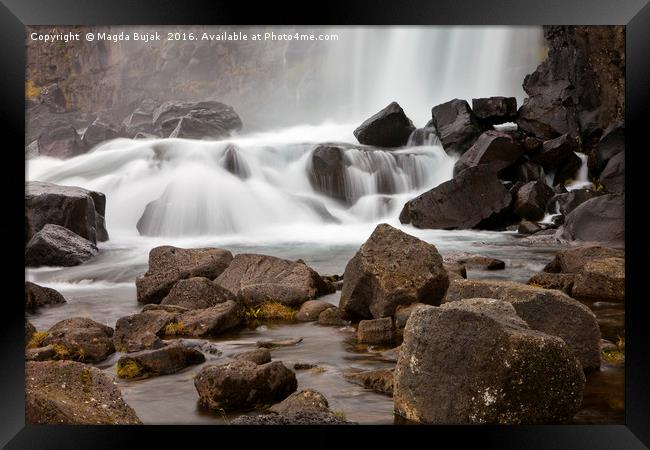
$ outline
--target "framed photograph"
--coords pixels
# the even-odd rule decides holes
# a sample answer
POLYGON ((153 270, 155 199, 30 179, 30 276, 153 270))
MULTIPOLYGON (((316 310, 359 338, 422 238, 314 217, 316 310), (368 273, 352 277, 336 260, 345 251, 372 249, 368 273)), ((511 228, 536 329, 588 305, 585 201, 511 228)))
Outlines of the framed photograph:
POLYGON ((650 445, 647 335, 643 321, 643 218, 633 216, 632 202, 641 203, 644 131, 648 116, 650 6, 645 1, 544 4, 531 2, 332 2, 314 11, 287 4, 252 5, 197 1, 5 1, 1 8, 3 131, 16 139, 5 151, 4 189, 9 206, 3 228, 9 245, 5 283, 11 286, 3 338, 1 443, 8 448, 116 448, 142 439, 186 447, 225 438, 265 443, 298 435, 336 443, 351 438, 448 439, 457 444, 503 448, 646 448, 650 445))

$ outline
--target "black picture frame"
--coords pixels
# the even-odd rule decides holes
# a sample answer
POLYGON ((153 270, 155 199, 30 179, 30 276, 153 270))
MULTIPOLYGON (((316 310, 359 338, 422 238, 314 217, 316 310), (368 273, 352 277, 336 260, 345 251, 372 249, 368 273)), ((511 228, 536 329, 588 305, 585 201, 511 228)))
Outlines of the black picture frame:
POLYGON ((4 135, 2 186, 5 213, 0 228, 4 244, 4 293, 0 362, 0 444, 9 449, 46 448, 129 448, 138 441, 149 446, 190 448, 201 445, 289 445, 293 442, 300 445, 349 443, 354 436, 383 440, 392 437, 407 445, 445 446, 444 441, 453 442, 454 447, 470 444, 483 447, 512 448, 605 449, 649 448, 650 444, 650 362, 643 289, 645 237, 643 228, 644 154, 648 152, 646 129, 650 120, 650 4, 645 0, 612 1, 556 0, 499 0, 489 1, 447 0, 441 1, 331 0, 325 3, 261 2, 253 6, 249 2, 189 0, 178 1, 166 0, 2 0, 0 7, 1 60, 0 81, 1 85, 0 120, 4 135), (626 140, 631 151, 627 151, 626 260, 626 400, 625 425, 472 427, 464 426, 409 427, 395 426, 339 427, 304 427, 299 429, 195 426, 26 426, 24 422, 24 308, 21 301, 24 273, 19 264, 25 254, 21 236, 25 229, 20 208, 24 206, 24 160, 20 151, 24 144, 24 109, 25 25, 110 25, 263 24, 292 25, 543 25, 626 25, 626 140))

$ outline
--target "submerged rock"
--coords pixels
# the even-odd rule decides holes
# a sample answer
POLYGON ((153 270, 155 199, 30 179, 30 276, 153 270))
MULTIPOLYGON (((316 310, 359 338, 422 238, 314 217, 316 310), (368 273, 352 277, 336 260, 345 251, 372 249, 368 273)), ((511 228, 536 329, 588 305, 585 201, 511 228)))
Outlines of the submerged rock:
POLYGON ((226 148, 223 155, 219 161, 219 164, 225 169, 232 174, 243 180, 250 178, 250 169, 244 159, 240 156, 238 147, 233 144, 229 144, 226 148))
POLYGON ((396 102, 392 102, 386 107, 362 123, 354 132, 355 136, 361 144, 382 147, 398 147, 406 145, 409 137, 415 128, 412 122, 405 114, 402 108, 396 102))
POLYGON ((357 318, 379 318, 392 316, 398 306, 419 302, 437 305, 443 298, 449 282, 447 273, 443 266, 442 258, 434 246, 386 224, 379 224, 372 234, 347 264, 344 275, 344 281, 339 306, 345 313, 357 318))
POLYGON ((171 345, 160 349, 122 356, 117 363, 117 373, 118 377, 127 379, 142 378, 146 378, 161 375, 172 374, 192 365, 203 363, 205 359, 204 355, 199 351, 180 345, 171 345))
POLYGON ((215 282, 223 287, 236 294, 240 301, 249 306, 256 306, 266 302, 274 301, 287 306, 297 306, 309 300, 330 292, 330 288, 315 271, 303 263, 291 261, 271 256, 254 254, 238 254, 224 271, 216 278, 215 282))
POLYGON ((345 326, 350 324, 350 322, 347 318, 346 314, 338 307, 328 308, 324 310, 320 313, 318 317, 318 321, 319 325, 328 326, 345 326))
POLYGON ((25 284, 25 310, 32 310, 41 306, 55 304, 66 303, 65 298, 56 290, 38 285, 34 283, 26 281, 25 284))
POLYGON ((37 137, 39 152, 40 155, 64 159, 80 155, 87 151, 87 147, 82 141, 77 131, 73 126, 66 122, 61 120, 56 120, 46 125, 37 137))
POLYGON ((483 129, 468 104, 465 100, 454 99, 445 103, 436 106, 432 108, 432 124, 436 129, 439 137, 444 149, 448 153, 462 154, 471 147, 483 131, 483 129))
MULTIPOLYGON (((499 259, 479 254, 457 251, 446 253, 443 260, 447 263, 458 263, 466 268, 482 270, 501 270, 505 269, 505 262, 499 259)), ((467 278, 466 275, 462 277, 467 278)))
POLYGON ((581 405, 585 379, 581 366, 562 339, 533 330, 518 316, 510 303, 490 299, 470 299, 443 305, 439 307, 425 306, 414 312, 404 332, 404 341, 395 371, 394 400, 396 413, 414 422, 438 424, 468 424, 472 423, 513 424, 560 423, 569 422, 581 405))
POLYGON ((97 368, 71 361, 48 361, 44 362, 27 362, 25 366, 25 419, 28 424, 104 424, 108 425, 123 424, 137 424, 141 423, 134 411, 122 398, 120 391, 109 376, 97 368))
POLYGON ((61 266, 66 267, 80 265, 98 254, 98 249, 93 243, 64 227, 51 224, 47 224, 31 238, 26 245, 25 254, 25 264, 29 267, 52 266, 61 266))
POLYGON ((394 369, 375 369, 377 370, 355 371, 350 371, 344 372, 343 376, 346 380, 359 385, 376 392, 393 396, 394 380, 394 369))
POLYGON ((194 377, 194 383, 199 395, 199 401, 202 406, 212 410, 234 410, 251 409, 258 404, 282 400, 297 389, 296 375, 279 361, 258 365, 253 362, 244 360, 236 360, 228 363, 206 366, 194 377))

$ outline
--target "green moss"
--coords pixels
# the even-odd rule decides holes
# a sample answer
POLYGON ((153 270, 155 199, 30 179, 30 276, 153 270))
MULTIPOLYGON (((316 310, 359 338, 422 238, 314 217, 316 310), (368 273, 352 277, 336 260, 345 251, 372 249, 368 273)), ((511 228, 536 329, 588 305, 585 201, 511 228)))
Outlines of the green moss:
POLYGON ((164 335, 171 336, 182 335, 185 331, 184 326, 182 322, 172 322, 168 324, 167 324, 164 329, 164 335))
POLYGON ((47 332, 35 332, 32 336, 27 346, 29 348, 36 348, 41 347, 44 340, 48 337, 49 333, 47 332))
POLYGON ((145 370, 135 359, 129 358, 118 361, 117 368, 117 373, 118 377, 127 379, 131 379, 140 377, 144 376, 145 370))
POLYGON ((333 412, 333 414, 337 417, 343 420, 347 420, 347 418, 345 412, 341 410, 338 410, 333 412))
POLYGON ((617 363, 624 362, 625 358, 624 352, 623 352, 619 350, 606 350, 608 351, 603 351, 602 356, 603 361, 610 363, 617 363))
POLYGON ((294 321, 297 311, 290 307, 282 304, 276 301, 271 301, 258 306, 249 308, 244 311, 244 319, 248 322, 257 320, 282 321, 294 321))
POLYGON ((58 343, 53 345, 53 349, 55 353, 55 358, 62 360, 74 360, 82 362, 85 358, 85 351, 81 348, 70 348, 62 344, 58 343))

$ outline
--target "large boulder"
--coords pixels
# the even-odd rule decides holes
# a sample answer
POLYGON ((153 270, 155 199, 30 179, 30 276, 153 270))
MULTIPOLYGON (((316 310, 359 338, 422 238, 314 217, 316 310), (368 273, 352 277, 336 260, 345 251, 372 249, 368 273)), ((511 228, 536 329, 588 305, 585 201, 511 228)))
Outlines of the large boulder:
POLYGON ((625 148, 625 124, 622 122, 613 124, 604 131, 603 135, 593 150, 589 155, 588 164, 590 174, 594 177, 598 177, 608 164, 611 159, 620 153, 624 152, 625 148))
POLYGON ((57 359, 67 359, 93 363, 102 361, 116 351, 112 340, 113 332, 112 328, 87 318, 75 317, 58 322, 47 331, 47 335, 40 346, 53 346, 57 359))
POLYGON ((25 264, 29 267, 52 266, 60 266, 67 267, 81 264, 98 254, 98 249, 93 243, 64 227, 57 225, 47 224, 39 231, 33 235, 31 239, 27 242, 25 252, 25 264))
POLYGON ((234 410, 251 409, 261 403, 271 403, 283 400, 297 389, 296 374, 279 361, 258 365, 253 362, 245 360, 234 360, 234 361, 222 364, 206 366, 194 378, 195 387, 199 395, 199 401, 202 406, 212 410, 234 410))
POLYGON ((509 134, 504 132, 493 130, 482 133, 474 144, 461 156, 454 166, 454 176, 469 167, 481 165, 488 165, 496 174, 500 173, 518 161, 524 153, 524 148, 509 134))
POLYGON ((566 216, 564 225, 559 233, 563 239, 587 242, 599 242, 617 246, 623 246, 625 242, 625 194, 608 194, 593 198, 581 204, 566 216))
MULTIPOLYGON (((577 158, 574 151, 578 150, 578 144, 575 138, 564 134, 556 138, 545 141, 542 148, 531 160, 532 162, 540 165, 548 172, 552 170, 557 170, 565 166, 570 165, 571 160, 577 158)), ((579 157, 578 162, 580 163, 579 157)))
MULTIPOLYGON (((479 254, 459 251, 445 253, 443 260, 446 264, 458 264, 466 268, 480 270, 486 270, 490 271, 495 270, 501 270, 505 269, 505 261, 495 258, 479 254)), ((463 271, 460 272, 462 278, 467 278, 466 271, 463 277, 463 271)))
POLYGON ((594 313, 586 306, 558 290, 545 289, 530 285, 507 281, 487 280, 455 280, 449 287, 445 301, 452 302, 470 298, 489 298, 501 300, 512 304, 518 315, 533 329, 544 333, 562 338, 574 355, 581 363, 585 370, 596 369, 600 367, 600 343, 601 335, 594 313))
POLYGON ((117 386, 107 374, 96 368, 81 363, 70 361, 48 361, 44 362, 26 362, 25 367, 25 421, 29 424, 66 424, 70 425, 83 424, 94 425, 137 424, 141 423, 133 409, 124 401, 117 386))
POLYGON ((345 313, 360 319, 379 318, 392 316, 399 305, 406 305, 417 302, 438 305, 443 298, 449 282, 447 273, 443 266, 442 259, 435 246, 385 224, 379 224, 372 234, 347 264, 344 275, 344 281, 339 306, 345 313))
POLYGON ((287 306, 297 306, 309 300, 330 292, 330 288, 315 271, 302 262, 295 262, 271 256, 255 254, 237 254, 229 266, 214 280, 218 284, 236 294, 241 301, 250 306, 256 306, 265 302, 274 301, 287 306))
POLYGON ((478 120, 486 125, 491 126, 508 122, 515 122, 517 117, 517 103, 515 97, 505 97, 497 96, 495 97, 472 99, 472 109, 478 120))
POLYGON ((625 301, 625 259, 616 257, 589 260, 580 271, 576 273, 571 295, 575 298, 584 300, 601 301, 625 301))
POLYGON ((479 298, 455 302, 438 307, 426 306, 417 309, 408 321, 396 369, 393 396, 396 413, 414 422, 438 424, 544 424, 569 422, 580 407, 585 381, 581 366, 562 339, 533 330, 518 316, 511 304, 497 300, 479 298))
POLYGON ((179 313, 162 310, 149 310, 141 313, 123 317, 117 320, 113 338, 116 350, 122 352, 136 352, 148 349, 155 349, 165 346, 159 336, 163 335, 167 325, 175 323, 179 313))
POLYGON ((465 100, 454 99, 445 103, 436 106, 432 108, 432 124, 435 128, 445 151, 449 153, 461 154, 468 150, 482 133, 483 129, 478 120, 465 100))
POLYGON ((37 139, 40 156, 46 156, 65 159, 80 155, 87 151, 87 146, 85 145, 74 127, 65 121, 58 120, 50 123, 40 132, 37 139))
POLYGON ((41 306, 53 304, 58 304, 66 302, 65 298, 56 290, 38 285, 34 283, 26 281, 25 284, 25 310, 33 310, 41 306))
POLYGON ((196 309, 181 313, 176 320, 177 327, 172 334, 177 335, 186 335, 198 337, 218 335, 241 324, 242 320, 242 307, 240 303, 235 301, 230 300, 204 309, 196 309))
POLYGON ((545 272, 539 272, 531 277, 528 281, 527 284, 547 289, 556 289, 561 291, 570 296, 573 287, 575 276, 574 274, 553 273, 545 272))
POLYGON ((324 195, 338 200, 344 202, 350 201, 350 193, 345 189, 346 185, 346 178, 347 164, 344 154, 344 150, 341 146, 329 145, 320 145, 312 151, 311 162, 311 168, 308 173, 310 182, 313 188, 324 195))
POLYGON ((396 102, 392 102, 386 107, 362 123, 358 128, 354 130, 354 135, 361 144, 382 147, 398 147, 406 145, 409 137, 415 128, 412 122, 405 114, 402 108, 396 102))
POLYGON ((117 138, 120 133, 116 127, 98 117, 86 128, 81 138, 84 145, 89 149, 105 141, 117 138))
POLYGON ((243 180, 248 179, 251 174, 250 168, 244 159, 239 154, 239 150, 237 146, 233 144, 228 144, 222 156, 219 160, 219 163, 225 170, 243 180))
POLYGON ((624 250, 620 249, 595 245, 593 246, 587 246, 573 247, 562 250, 557 253, 551 262, 548 263, 543 270, 550 273, 560 273, 571 274, 576 273, 582 270, 588 262, 595 260, 599 260, 612 257, 617 258, 624 258, 625 254, 624 250))
POLYGON ((104 241, 108 240, 104 219, 106 199, 103 193, 72 186, 63 186, 44 182, 32 181, 26 183, 25 202, 26 242, 47 224, 52 224, 64 227, 95 244, 98 241, 104 241))
POLYGON ((344 311, 337 307, 332 308, 328 308, 322 311, 318 317, 318 321, 319 325, 328 326, 345 326, 350 323, 344 311))
POLYGON ((192 365, 203 363, 206 357, 200 351, 181 345, 170 345, 163 348, 151 351, 147 351, 123 356, 118 360, 116 369, 118 377, 130 379, 139 378, 145 378, 168 374, 172 374, 192 365))
POLYGON ((142 303, 160 303, 166 297, 177 282, 181 280, 196 277, 202 277, 214 279, 222 273, 233 259, 232 253, 226 250, 217 248, 203 248, 187 249, 170 246, 160 246, 152 249, 149 254, 149 269, 144 275, 136 279, 136 285, 138 301, 142 303))
POLYGON ((235 359, 247 360, 259 365, 269 363, 272 359, 271 354, 269 349, 263 348, 256 349, 239 353, 233 355, 232 358, 235 359))
POLYGON ((540 180, 527 183, 518 189, 514 204, 514 211, 520 218, 536 221, 543 219, 549 202, 554 195, 553 189, 544 183, 545 182, 540 180))
POLYGON ((230 300, 234 301, 236 298, 234 294, 206 277, 191 277, 193 278, 183 279, 178 281, 160 303, 162 305, 174 305, 183 307, 189 309, 205 309, 230 300))
POLYGON ((607 192, 614 193, 625 193, 625 153, 624 151, 617 154, 610 159, 600 175, 599 180, 600 184, 605 188, 607 192))
POLYGON ((511 195, 488 166, 475 166, 463 171, 454 178, 441 184, 434 188, 407 202, 404 206, 399 217, 401 223, 410 223, 417 228, 454 229, 481 228, 482 224, 504 212, 510 205, 512 201, 511 195))
POLYGON ((230 136, 234 132, 239 131, 242 127, 242 121, 232 107, 215 101, 191 102, 174 102, 170 101, 162 104, 153 114, 152 120, 154 131, 165 137, 196 139, 218 139, 230 136))
POLYGON ((547 205, 547 211, 554 214, 556 211, 566 216, 581 204, 590 199, 602 195, 599 193, 591 189, 577 189, 564 193, 556 194, 547 205))

